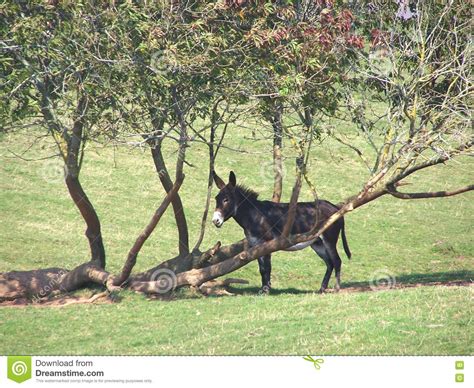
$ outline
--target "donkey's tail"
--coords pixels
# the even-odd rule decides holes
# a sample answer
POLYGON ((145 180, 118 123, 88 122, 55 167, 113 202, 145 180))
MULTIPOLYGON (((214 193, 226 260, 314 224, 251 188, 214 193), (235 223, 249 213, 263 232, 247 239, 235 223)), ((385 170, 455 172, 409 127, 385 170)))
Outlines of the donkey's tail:
POLYGON ((345 232, 344 220, 342 217, 342 224, 341 233, 344 250, 348 258, 351 259, 351 252, 349 248, 345 232))

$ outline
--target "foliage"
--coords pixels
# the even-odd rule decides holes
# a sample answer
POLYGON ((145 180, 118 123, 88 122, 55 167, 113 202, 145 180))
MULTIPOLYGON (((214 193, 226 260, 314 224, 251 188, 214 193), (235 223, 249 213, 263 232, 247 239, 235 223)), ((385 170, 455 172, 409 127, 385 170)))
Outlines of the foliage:
POLYGON ((103 113, 116 103, 110 96, 110 85, 107 81, 107 70, 96 61, 100 53, 95 49, 107 42, 106 36, 100 33, 102 26, 102 19, 83 4, 75 4, 71 2, 52 2, 36 1, 27 3, 23 2, 5 2, 0 10, 2 15, 0 28, 3 57, 0 70, 3 80, 1 99, 1 119, 5 130, 14 128, 18 125, 43 124, 57 140, 60 150, 65 158, 65 150, 61 142, 70 140, 72 123, 79 115, 84 119, 89 136, 94 136, 107 120, 103 113), (87 103, 78 111, 81 98, 87 97, 87 103))
POLYGON ((385 182, 391 185, 413 172, 420 166, 440 158, 449 158, 470 147, 472 143, 470 108, 472 97, 472 85, 468 63, 472 55, 469 41, 470 7, 464 3, 428 1, 417 2, 410 17, 403 18, 391 7, 370 5, 370 15, 364 26, 371 39, 370 52, 361 53, 353 74, 353 82, 346 84, 347 107, 350 113, 348 119, 358 124, 361 133, 372 147, 374 151, 366 161, 373 174, 386 168, 385 182), (383 134, 382 141, 374 142, 374 134, 383 134), (378 102, 386 102, 386 108, 381 110, 378 102))

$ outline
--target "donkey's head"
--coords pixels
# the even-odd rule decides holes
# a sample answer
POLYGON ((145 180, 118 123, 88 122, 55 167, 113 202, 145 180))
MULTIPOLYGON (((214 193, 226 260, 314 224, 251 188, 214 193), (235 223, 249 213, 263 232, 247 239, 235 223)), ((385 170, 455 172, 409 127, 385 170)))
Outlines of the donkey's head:
POLYGON ((237 201, 235 195, 236 177, 233 171, 230 172, 229 177, 229 181, 226 185, 224 182, 214 171, 213 174, 214 181, 216 185, 220 190, 217 196, 215 197, 216 201, 216 207, 213 216, 212 221, 216 227, 221 227, 223 223, 236 214, 237 208, 237 201))

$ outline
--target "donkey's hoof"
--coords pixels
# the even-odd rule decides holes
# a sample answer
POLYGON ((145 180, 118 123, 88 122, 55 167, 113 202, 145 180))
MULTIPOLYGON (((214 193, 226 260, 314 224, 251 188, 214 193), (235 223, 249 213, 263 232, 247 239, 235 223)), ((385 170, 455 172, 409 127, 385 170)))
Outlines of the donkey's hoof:
POLYGON ((322 288, 320 288, 317 293, 320 294, 324 294, 326 291, 326 289, 322 288))
POLYGON ((262 295, 266 295, 270 294, 270 292, 271 288, 268 286, 264 286, 259 290, 259 294, 262 295))

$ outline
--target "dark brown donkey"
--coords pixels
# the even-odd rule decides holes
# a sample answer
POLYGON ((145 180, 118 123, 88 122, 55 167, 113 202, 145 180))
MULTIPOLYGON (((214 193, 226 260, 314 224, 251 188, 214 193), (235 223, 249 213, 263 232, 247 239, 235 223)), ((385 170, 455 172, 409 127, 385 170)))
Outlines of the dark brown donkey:
MULTIPOLYGON (((261 242, 270 240, 281 235, 287 216, 289 204, 258 200, 258 194, 252 190, 236 184, 236 175, 231 171, 229 177, 229 181, 226 185, 221 178, 214 172, 214 181, 220 191, 216 197, 216 207, 212 221, 216 227, 221 227, 229 218, 233 218, 244 230, 245 235, 250 245, 253 246, 261 242)), ((336 273, 336 291, 340 288, 341 259, 336 248, 339 235, 341 231, 344 249, 349 259, 351 255, 344 231, 344 219, 340 218, 319 237, 312 241, 296 244, 285 250, 292 251, 303 249, 309 246, 323 259, 327 267, 319 292, 324 293, 334 268, 336 273)), ((297 206, 296 215, 291 234, 303 233, 312 230, 316 221, 320 226, 333 214, 338 211, 338 207, 325 200, 319 200, 316 202, 299 202, 297 206)), ((259 267, 262 280, 262 292, 269 293, 271 286, 271 254, 258 258, 259 267)))

